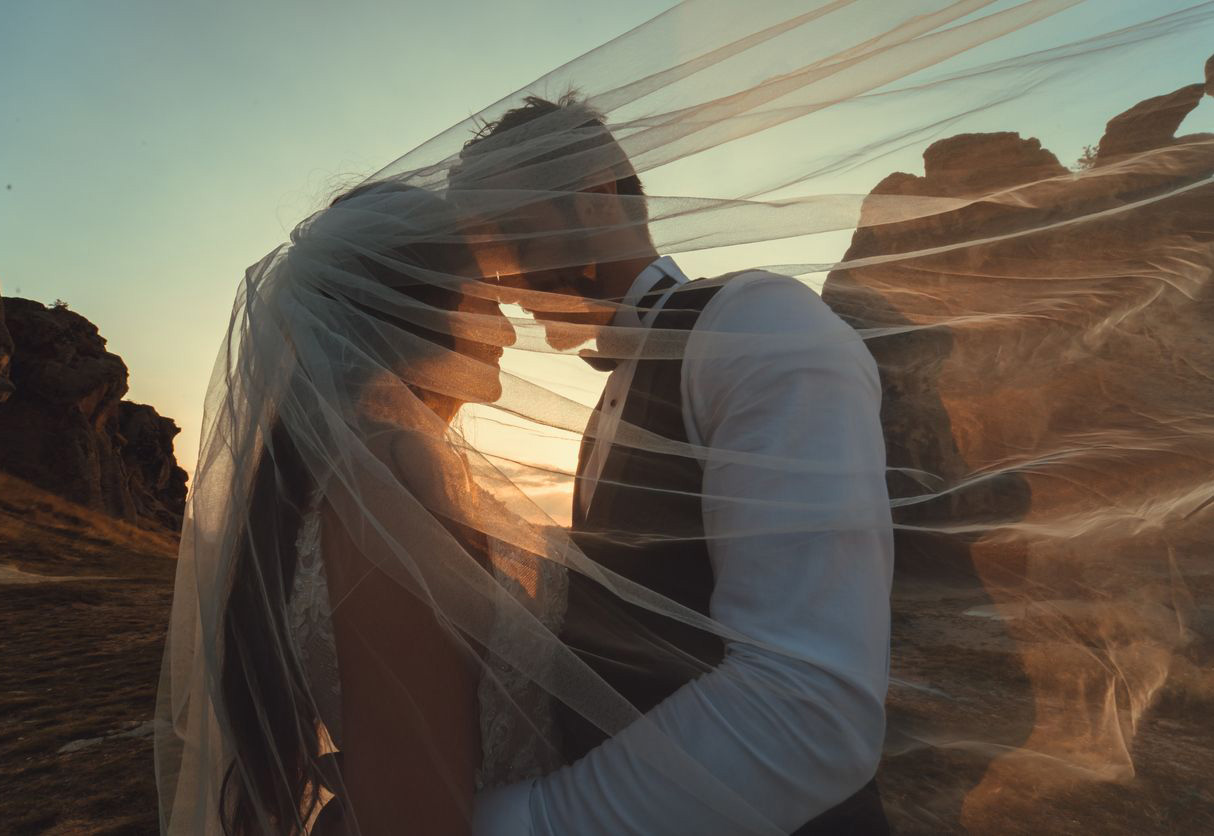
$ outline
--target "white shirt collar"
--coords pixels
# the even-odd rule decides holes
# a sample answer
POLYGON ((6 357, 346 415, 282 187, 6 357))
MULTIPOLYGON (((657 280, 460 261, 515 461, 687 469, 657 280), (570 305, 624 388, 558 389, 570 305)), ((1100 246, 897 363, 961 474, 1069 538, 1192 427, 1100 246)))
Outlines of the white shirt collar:
POLYGON ((665 276, 670 277, 678 286, 689 281, 688 277, 684 274, 671 257, 663 256, 654 260, 636 277, 622 301, 623 306, 616 314, 612 321, 613 325, 625 327, 638 327, 642 324, 637 311, 637 306, 645 295, 665 276))

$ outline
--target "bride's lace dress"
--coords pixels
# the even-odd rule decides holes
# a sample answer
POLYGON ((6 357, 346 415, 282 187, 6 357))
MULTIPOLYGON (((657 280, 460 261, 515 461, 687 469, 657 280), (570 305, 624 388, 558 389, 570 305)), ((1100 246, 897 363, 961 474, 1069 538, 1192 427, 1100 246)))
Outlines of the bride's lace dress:
MULTIPOLYGON (((494 648, 510 640, 504 631, 491 637, 478 692, 483 761, 477 776, 477 789, 504 784, 550 772, 561 764, 556 744, 551 697, 530 678, 501 661, 494 648)), ((338 662, 320 535, 321 515, 317 499, 305 513, 297 542, 298 561, 288 610, 289 624, 320 715, 332 742, 341 749, 341 691, 338 662)), ((491 538, 488 554, 496 579, 553 632, 558 631, 563 618, 566 599, 566 577, 558 565, 491 538)))

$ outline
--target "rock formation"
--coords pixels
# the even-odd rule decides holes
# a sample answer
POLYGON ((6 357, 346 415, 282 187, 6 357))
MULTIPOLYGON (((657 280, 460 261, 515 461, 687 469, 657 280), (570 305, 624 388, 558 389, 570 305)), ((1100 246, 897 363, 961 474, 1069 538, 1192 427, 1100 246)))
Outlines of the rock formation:
POLYGON ((173 447, 173 438, 181 431, 173 420, 159 415, 152 406, 122 400, 119 406, 118 424, 119 436, 122 442, 121 453, 127 475, 127 486, 138 517, 154 519, 164 526, 173 530, 180 529, 187 493, 186 472, 176 464, 173 447))
POLYGON ((186 472, 176 465, 171 440, 180 431, 171 420, 157 415, 152 407, 121 400, 127 391, 127 369, 121 358, 107 351, 105 341, 91 322, 63 306, 46 307, 31 300, 8 298, 5 305, 7 331, 0 330, 0 358, 4 357, 4 334, 11 334, 11 395, 0 407, 0 469, 78 503, 128 521, 175 530, 181 525, 186 491, 186 472))
MULTIPOLYGON (((1173 137, 1182 117, 1197 105, 1206 88, 1199 83, 1136 105, 1109 122, 1090 173, 1072 174, 1035 140, 1014 133, 968 134, 941 140, 926 150, 924 176, 895 172, 876 186, 872 194, 983 198, 958 210, 902 222, 860 228, 844 260, 900 255, 882 263, 832 272, 822 296, 856 327, 910 329, 867 341, 882 370, 889 466, 933 474, 930 486, 897 472, 890 480, 896 496, 943 490, 981 469, 1000 468, 999 475, 948 497, 900 511, 906 522, 948 518, 1015 520, 1044 504, 1046 485, 1028 486, 1033 477, 1006 467, 1024 451, 1045 452, 1076 432, 1153 432, 1168 418, 1201 418, 1195 404, 1214 404, 1210 369, 1214 356, 1214 187, 1204 182, 1214 174, 1214 136, 1173 137)), ((1186 427, 1188 440, 1209 444, 1206 425, 1186 427)), ((1171 467, 1169 477, 1180 486, 1194 475, 1171 467)), ((911 560, 900 569, 932 571, 911 560)), ((1142 490, 1124 484, 1114 492, 1142 490)))
POLYGON ((1088 170, 1071 172, 1037 141, 1013 133, 967 134, 938 141, 924 152, 924 174, 891 173, 872 194, 966 198, 975 201, 952 211, 857 229, 844 262, 877 258, 831 273, 822 298, 859 329, 885 329, 867 340, 881 370, 891 494, 907 503, 896 509, 896 520, 911 528, 898 532, 895 596, 895 668, 915 658, 944 691, 985 688, 977 703, 891 695, 892 729, 910 716, 917 741, 968 740, 1045 756, 997 760, 965 801, 964 826, 982 831, 1030 806, 1042 787, 1079 777, 1126 778, 1134 774, 1135 729, 1174 669, 1214 650, 1214 637, 1188 629, 1194 600, 1209 607, 1184 581, 1204 577, 1214 526, 1209 480, 1214 461, 1214 150, 1214 135, 1174 136, 1182 121, 1214 87, 1208 80, 1140 103, 1110 120, 1088 170), (939 621, 968 609, 1003 619, 967 651, 940 638, 939 621), (1007 656, 996 668, 1019 668, 989 682, 975 683, 980 660, 997 648, 1007 656), (951 596, 957 610, 918 631, 916 613, 951 596), (947 658, 961 666, 952 685, 940 678, 947 658), (1019 713, 1024 723, 1014 732, 1010 718, 1019 713))

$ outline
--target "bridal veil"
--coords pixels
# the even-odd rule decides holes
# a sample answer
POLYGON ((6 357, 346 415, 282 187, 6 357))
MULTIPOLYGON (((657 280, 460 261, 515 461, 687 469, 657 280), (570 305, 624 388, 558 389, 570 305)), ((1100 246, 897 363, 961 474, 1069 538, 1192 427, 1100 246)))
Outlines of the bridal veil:
MULTIPOLYGON (((234 722, 223 707, 223 660, 248 645, 294 671, 282 577, 262 575, 246 596, 268 633, 224 632, 236 565, 259 529, 257 484, 302 485, 326 498, 333 517, 407 597, 423 603, 483 675, 523 677, 607 735, 639 728, 672 802, 711 810, 725 833, 781 834, 786 829, 638 712, 537 617, 537 568, 583 575, 625 603, 770 654, 789 650, 735 631, 595 563, 567 532, 577 446, 605 377, 578 355, 660 360, 684 356, 687 331, 596 325, 569 312, 622 305, 504 284, 502 274, 570 268, 568 241, 600 263, 638 257, 623 232, 647 225, 654 247, 695 277, 760 266, 804 281, 862 336, 880 371, 889 508, 787 497, 777 531, 738 530, 721 536, 793 535, 894 524, 896 549, 883 788, 888 816, 907 832, 960 828, 995 831, 1064 814, 1078 821, 1116 823, 1121 796, 1156 807, 1159 820, 1203 801, 1214 736, 1206 716, 1214 700, 1211 553, 1214 536, 1214 132, 1211 110, 1214 2, 1119 3, 1102 0, 852 0, 746 3, 687 0, 449 128, 372 175, 364 192, 315 214, 244 275, 209 387, 200 455, 184 530, 157 714, 157 771, 165 833, 217 833, 224 780, 262 787, 233 762, 234 722), (467 140, 531 94, 554 100, 573 88, 604 120, 619 146, 593 142, 582 119, 559 112, 463 151, 467 140), (519 230, 506 221, 544 201, 622 205, 617 228, 571 224, 519 230), (646 197, 586 191, 629 166, 644 184, 646 197), (504 544, 519 557, 510 583, 477 552, 485 542, 504 544), (435 396, 466 405, 449 425, 425 401, 435 396), (556 340, 531 313, 562 318, 556 340), (502 176, 525 166, 525 182, 502 176)), ((815 351, 837 335, 696 334, 703 362, 751 351, 815 351)), ((324 728, 299 728, 259 705, 251 721, 297 737, 311 776, 332 775, 317 752, 333 747, 324 728)), ((615 443, 699 461, 704 449, 623 425, 615 443)), ((847 480, 820 462, 736 455, 754 468, 847 480)), ((308 714, 308 682, 294 679, 287 704, 308 714)), ((339 779, 313 778, 317 799, 341 792, 339 779)), ((293 542, 254 546, 293 555, 293 542)), ((772 682, 738 682, 759 696, 772 682)))

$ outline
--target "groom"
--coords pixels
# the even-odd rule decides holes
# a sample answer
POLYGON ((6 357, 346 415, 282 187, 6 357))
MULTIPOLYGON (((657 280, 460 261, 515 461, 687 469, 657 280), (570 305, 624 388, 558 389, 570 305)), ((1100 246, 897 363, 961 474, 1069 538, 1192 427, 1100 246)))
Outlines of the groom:
MULTIPOLYGON (((470 169, 509 157, 515 137, 555 137, 541 157, 513 154, 568 183, 530 183, 528 168, 515 162, 496 180, 503 188, 570 191, 571 195, 527 207, 498 224, 532 247, 546 247, 545 269, 498 277, 501 283, 589 300, 581 310, 536 312, 553 347, 572 350, 584 339, 569 324, 687 332, 684 356, 671 359, 613 357, 606 337, 586 360, 610 373, 581 445, 573 504, 573 535, 595 562, 762 644, 727 640, 626 602, 581 574, 572 573, 563 640, 602 678, 725 786, 782 831, 797 834, 888 832, 874 780, 884 732, 893 546, 885 483, 878 372, 861 339, 797 280, 756 270, 694 282, 651 244, 642 183, 598 113, 572 96, 553 102, 531 97, 468 143, 450 180, 454 197, 470 169), (622 425, 703 449, 701 459, 612 442, 622 425), (816 531, 806 507, 865 508, 866 524, 816 531), (755 335, 730 352, 708 350, 713 340, 729 334, 755 335), (557 133, 571 131, 576 140, 562 145, 557 133)), ((631 726, 610 740, 578 715, 566 709, 558 718, 567 767, 538 780, 482 794, 474 817, 476 834, 704 834, 732 832, 729 825, 700 804, 662 792, 664 779, 642 755, 645 731, 631 726)))

